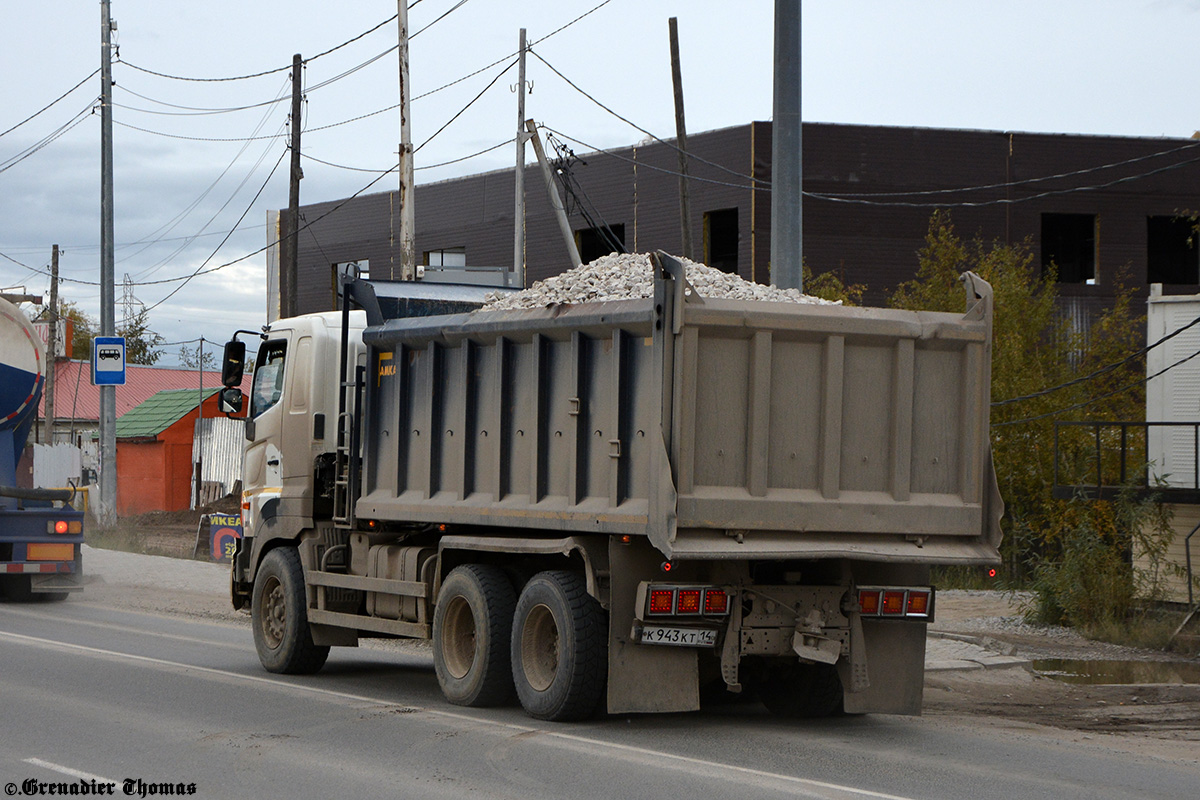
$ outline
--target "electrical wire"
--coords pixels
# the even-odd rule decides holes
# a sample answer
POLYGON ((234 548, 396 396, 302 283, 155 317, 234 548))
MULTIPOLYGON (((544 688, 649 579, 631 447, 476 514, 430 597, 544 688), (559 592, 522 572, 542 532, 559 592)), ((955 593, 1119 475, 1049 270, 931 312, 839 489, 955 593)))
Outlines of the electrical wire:
POLYGON ((502 70, 470 101, 435 132, 413 150, 414 154, 419 151, 445 130, 464 113, 488 91, 505 74, 518 63, 515 59, 502 70))
POLYGON ((454 6, 417 31, 409 35, 410 40, 414 38, 442 20, 458 9, 465 5, 468 0, 459 0, 454 6))
POLYGON ((200 137, 175 134, 145 128, 113 120, 113 124, 125 128, 162 137, 191 141, 218 143, 236 143, 256 141, 262 141, 287 137, 286 132, 264 136, 240 137, 200 137))
POLYGON ((1200 350, 1191 354, 1147 377, 1139 379, 1119 388, 1068 407, 1026 418, 995 423, 991 423, 991 427, 995 428, 1038 421, 1072 411, 1080 409, 1138 387, 1195 358, 1200 355, 1200 350))
POLYGON ((1105 366, 1089 374, 1050 388, 1029 394, 1004 400, 992 402, 991 407, 998 407, 1026 400, 1045 396, 1060 390, 1080 384, 1118 369, 1143 356, 1153 349, 1200 323, 1200 316, 1194 320, 1133 353, 1120 361, 1105 366))
POLYGON ((114 102, 112 106, 140 113, 164 116, 204 116, 239 112, 274 105, 282 102, 283 98, 277 96, 275 99, 237 107, 216 108, 189 107, 158 100, 136 92, 123 86, 116 86, 122 91, 149 102, 155 103, 179 110, 175 111, 161 111, 150 109, 145 109, 114 102))
POLYGON ((0 174, 35 154, 64 135, 90 117, 94 112, 96 100, 92 100, 88 106, 77 114, 69 121, 37 142, 19 153, 0 163, 0 174))
MULTIPOLYGON (((290 69, 291 64, 255 73, 237 76, 209 78, 181 76, 155 71, 137 65, 131 62, 118 59, 117 63, 123 64, 135 70, 148 74, 167 79, 190 82, 227 82, 251 79, 278 73, 290 69)), ((345 47, 363 38, 397 19, 398 13, 371 28, 338 45, 301 61, 305 65, 345 47)), ((422 0, 417 0, 409 5, 410 9, 419 4, 422 0)))
MULTIPOLYGON (((515 51, 462 77, 412 98, 414 102, 454 86, 505 62, 509 59, 519 56, 519 52, 515 51)), ((527 44, 526 49, 543 42, 574 25, 581 20, 613 1, 605 0, 596 6, 543 37, 527 44)))
POLYGON ((204 268, 216 255, 238 228, 258 200, 289 151, 285 149, 282 153, 265 180, 237 221, 230 232, 226 235, 210 255, 192 274, 188 276, 164 297, 150 306, 144 308, 144 312, 148 313, 172 297, 198 275, 203 274, 204 268))
POLYGON ((579 93, 610 114, 651 138, 655 141, 685 155, 689 159, 715 168, 726 173, 761 184, 765 187, 770 187, 770 182, 762 179, 753 177, 695 155, 683 150, 673 143, 664 140, 615 111, 584 90, 568 78, 539 54, 533 51, 531 46, 529 51, 560 78, 579 93))
POLYGON ((100 72, 99 67, 70 89, 32 115, 17 123, 8 129, 0 133, 0 138, 10 133, 31 121, 60 102, 100 72))

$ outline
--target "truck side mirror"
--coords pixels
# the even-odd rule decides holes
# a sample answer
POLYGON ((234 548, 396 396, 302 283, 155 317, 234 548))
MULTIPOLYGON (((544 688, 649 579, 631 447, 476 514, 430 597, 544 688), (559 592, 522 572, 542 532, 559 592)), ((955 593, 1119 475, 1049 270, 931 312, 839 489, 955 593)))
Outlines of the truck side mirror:
POLYGON ((219 407, 221 411, 226 414, 237 414, 241 412, 243 405, 244 396, 240 389, 235 386, 222 389, 219 394, 219 407))
MULTIPOLYGON (((245 342, 234 339, 225 344, 222 369, 222 384, 226 387, 238 387, 243 380, 246 348, 245 342)), ((224 400, 224 392, 221 399, 224 400)), ((240 411, 240 399, 238 408, 240 411)))

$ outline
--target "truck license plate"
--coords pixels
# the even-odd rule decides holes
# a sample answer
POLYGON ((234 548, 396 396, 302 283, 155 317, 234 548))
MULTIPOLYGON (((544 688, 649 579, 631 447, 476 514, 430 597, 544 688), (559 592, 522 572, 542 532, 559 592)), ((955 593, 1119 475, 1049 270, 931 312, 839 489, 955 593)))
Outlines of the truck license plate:
POLYGON ((712 647, 716 645, 717 631, 713 629, 698 629, 647 625, 642 627, 641 643, 645 644, 702 647, 712 647))

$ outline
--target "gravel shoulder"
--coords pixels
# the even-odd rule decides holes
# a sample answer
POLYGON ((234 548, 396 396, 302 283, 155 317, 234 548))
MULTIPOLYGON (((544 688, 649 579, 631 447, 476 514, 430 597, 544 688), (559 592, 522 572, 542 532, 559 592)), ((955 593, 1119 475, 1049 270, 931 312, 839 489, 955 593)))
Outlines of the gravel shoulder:
MULTIPOLYGON (((938 595, 937 620, 930 626, 925 693, 925 714, 954 724, 998 726, 1073 741, 1103 740, 1103 745, 1159 757, 1200 763, 1200 684, 1080 685, 1063 683, 1034 673, 1028 662, 1044 658, 1138 661, 1180 661, 1200 665, 1200 659, 1185 660, 1162 653, 1090 641, 1067 629, 1028 626, 1020 621, 1016 598, 997 591, 943 591, 938 595)), ((153 613, 183 616, 248 628, 248 615, 232 610, 228 598, 228 566, 187 559, 145 555, 85 547, 86 589, 72 601, 153 613)), ((423 643, 411 643, 402 649, 428 650, 423 643)), ((382 649, 397 649, 397 643, 378 642, 382 649)))

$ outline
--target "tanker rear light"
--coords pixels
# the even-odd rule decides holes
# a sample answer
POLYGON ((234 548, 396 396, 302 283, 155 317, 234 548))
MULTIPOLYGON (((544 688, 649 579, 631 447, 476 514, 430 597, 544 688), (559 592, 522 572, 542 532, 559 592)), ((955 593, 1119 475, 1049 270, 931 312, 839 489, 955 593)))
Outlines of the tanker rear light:
POLYGON ((669 616, 673 615, 692 616, 726 616, 729 612, 729 595, 725 589, 707 586, 670 586, 652 585, 646 595, 646 615, 651 616, 669 616))
POLYGON ((81 534, 83 527, 81 520, 47 520, 47 534, 81 534))
POLYGON ((933 618, 934 590, 930 587, 861 587, 857 590, 861 616, 900 619, 929 620, 933 618))

